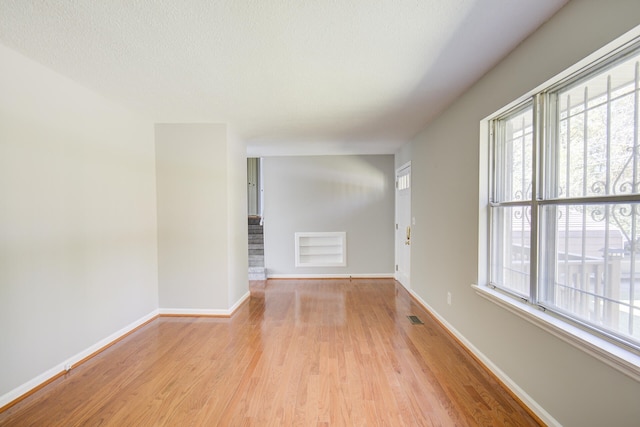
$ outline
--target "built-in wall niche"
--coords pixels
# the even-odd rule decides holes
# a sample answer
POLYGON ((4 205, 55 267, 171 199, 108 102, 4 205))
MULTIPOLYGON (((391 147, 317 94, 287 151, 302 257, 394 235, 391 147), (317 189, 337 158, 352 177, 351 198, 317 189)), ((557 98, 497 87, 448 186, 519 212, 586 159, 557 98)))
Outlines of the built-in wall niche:
POLYGON ((295 263, 296 267, 343 267, 347 265, 347 259, 346 255, 347 251, 346 236, 346 232, 295 232, 295 263))

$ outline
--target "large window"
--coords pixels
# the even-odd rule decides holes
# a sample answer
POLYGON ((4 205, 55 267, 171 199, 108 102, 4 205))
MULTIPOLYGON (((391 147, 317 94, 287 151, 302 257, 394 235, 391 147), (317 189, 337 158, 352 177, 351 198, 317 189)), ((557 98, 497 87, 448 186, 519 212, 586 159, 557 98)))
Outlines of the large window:
POLYGON ((526 101, 489 121, 491 167, 489 221, 489 276, 490 285, 589 330, 632 348, 640 349, 640 47, 635 46, 615 54, 560 82, 535 94, 526 101))

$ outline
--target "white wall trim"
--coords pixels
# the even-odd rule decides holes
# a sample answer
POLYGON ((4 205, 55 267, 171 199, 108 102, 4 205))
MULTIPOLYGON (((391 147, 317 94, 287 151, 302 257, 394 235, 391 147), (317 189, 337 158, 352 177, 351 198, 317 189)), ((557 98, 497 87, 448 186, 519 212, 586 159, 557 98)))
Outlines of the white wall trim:
POLYGON ((236 303, 231 306, 229 310, 231 316, 246 300, 250 299, 250 291, 247 291, 236 303))
POLYGON ((226 317, 230 316, 230 310, 226 309, 199 309, 177 308, 160 308, 159 311, 160 316, 166 315, 171 316, 211 316, 226 317))
POLYGON ((405 163, 398 167, 396 167, 395 171, 396 175, 402 170, 407 168, 411 166, 411 160, 410 160, 406 162, 405 163))
POLYGON ((0 396, 0 408, 7 405, 56 376, 66 371, 93 354, 108 346, 137 328, 153 319, 159 315, 167 314, 172 315, 198 315, 223 316, 227 317, 234 313, 250 296, 250 292, 247 291, 229 310, 211 310, 189 309, 157 309, 117 331, 84 350, 56 365, 41 374, 18 387, 0 396))
POLYGON ((164 315, 171 316, 200 316, 223 317, 229 317, 250 297, 250 293, 248 290, 239 300, 228 309, 200 309, 178 308, 160 308, 159 311, 160 316, 164 315))
POLYGON ((405 288, 412 296, 452 334, 479 360, 483 363, 485 367, 493 373, 512 392, 529 408, 545 423, 549 426, 561 426, 561 424, 553 417, 515 382, 486 356, 440 315, 418 295, 410 289, 405 288))
POLYGON ((79 353, 54 366, 45 372, 16 388, 1 396, 0 397, 0 408, 7 405, 56 376, 68 370, 75 365, 95 353, 106 347, 140 326, 158 316, 158 310, 155 310, 112 334, 79 353))
POLYGON ((382 278, 380 279, 394 278, 394 273, 386 273, 364 274, 335 274, 329 273, 327 274, 268 274, 267 277, 269 279, 338 279, 361 278, 382 278))

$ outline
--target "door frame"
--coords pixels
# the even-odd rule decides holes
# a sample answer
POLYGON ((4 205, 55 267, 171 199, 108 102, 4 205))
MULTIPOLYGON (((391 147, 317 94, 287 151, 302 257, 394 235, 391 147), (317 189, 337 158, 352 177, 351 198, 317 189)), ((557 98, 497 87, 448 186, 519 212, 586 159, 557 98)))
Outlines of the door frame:
POLYGON ((406 239, 405 233, 399 229, 399 215, 401 207, 399 195, 401 191, 408 191, 408 210, 409 226, 413 227, 413 221, 411 207, 411 191, 413 184, 411 178, 411 160, 396 169, 395 174, 395 235, 394 239, 395 265, 394 277, 398 281, 407 289, 411 289, 410 281, 411 282, 410 272, 411 260, 411 250, 410 246, 408 251, 409 263, 409 268, 406 274, 400 274, 399 268, 400 262, 400 257, 399 250, 404 246, 406 239), (409 168, 409 187, 404 190, 399 190, 399 178, 407 174, 403 173, 409 168))

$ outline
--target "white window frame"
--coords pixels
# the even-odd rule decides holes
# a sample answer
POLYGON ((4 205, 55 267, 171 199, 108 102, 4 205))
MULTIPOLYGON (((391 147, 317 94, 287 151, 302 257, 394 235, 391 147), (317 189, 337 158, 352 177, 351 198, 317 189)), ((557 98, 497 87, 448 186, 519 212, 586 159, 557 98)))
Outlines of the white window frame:
MULTIPOLYGON (((572 345, 588 353, 634 379, 640 382, 640 351, 636 348, 622 344, 616 339, 605 334, 595 332, 590 328, 561 316, 549 312, 538 306, 534 286, 532 290, 533 294, 530 299, 520 298, 514 293, 505 292, 495 288, 489 282, 490 245, 491 241, 490 230, 490 197, 492 173, 491 148, 492 144, 491 129, 494 120, 533 102, 534 122, 544 119, 541 109, 541 100, 546 91, 590 70, 596 70, 600 64, 610 60, 640 41, 640 25, 634 29, 538 87, 514 101, 480 122, 480 186, 479 209, 479 252, 478 283, 472 285, 478 294, 572 345)), ((535 210, 538 204, 534 186, 534 196, 530 204, 535 210)), ((535 244, 532 240, 532 257, 536 257, 535 244)), ((542 156, 539 152, 533 158, 542 156)), ((531 272, 535 279, 536 271, 531 272)))

